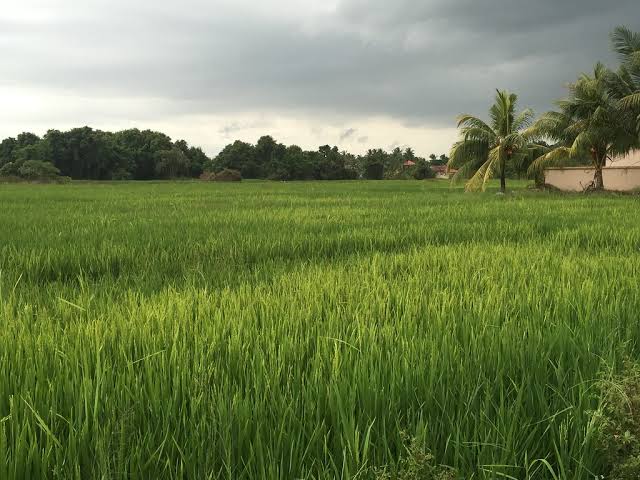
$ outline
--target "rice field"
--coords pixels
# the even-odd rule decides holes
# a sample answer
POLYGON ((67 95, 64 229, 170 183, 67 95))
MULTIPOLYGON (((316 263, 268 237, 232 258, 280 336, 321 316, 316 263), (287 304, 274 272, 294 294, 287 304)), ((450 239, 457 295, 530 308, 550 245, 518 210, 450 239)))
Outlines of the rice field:
POLYGON ((640 197, 567 195, 528 192, 522 183, 512 195, 466 194, 444 182, 385 182, 241 183, 81 183, 70 185, 0 185, 0 479, 370 479, 381 478, 498 479, 592 479, 606 468, 597 445, 600 413, 609 380, 640 355, 640 197), (433 471, 412 477, 405 460, 416 450, 433 471))

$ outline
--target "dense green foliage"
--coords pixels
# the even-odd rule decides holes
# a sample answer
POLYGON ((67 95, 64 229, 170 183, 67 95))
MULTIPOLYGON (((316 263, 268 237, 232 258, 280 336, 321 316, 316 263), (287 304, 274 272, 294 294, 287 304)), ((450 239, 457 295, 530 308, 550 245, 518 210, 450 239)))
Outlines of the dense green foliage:
POLYGON ((17 160, 17 161, 4 164, 0 169, 0 177, 16 177, 22 179, 31 180, 54 179, 59 178, 60 170, 49 162, 34 160, 17 160))
POLYGON ((129 179, 144 180, 182 176, 195 177, 202 173, 204 165, 209 159, 200 148, 190 146, 183 140, 173 141, 165 134, 148 130, 142 131, 136 129, 126 130, 114 133, 83 127, 64 132, 56 130, 50 130, 41 138, 32 133, 22 133, 15 138, 9 137, 0 142, 0 169, 8 164, 21 164, 27 161, 38 161, 51 163, 64 175, 74 179, 115 180, 129 179))
MULTIPOLYGON (((277 142, 270 136, 262 136, 255 145, 240 141, 228 145, 213 159, 208 158, 201 148, 191 147, 183 140, 173 141, 165 134, 148 130, 131 129, 114 133, 83 127, 64 132, 51 130, 42 138, 32 133, 23 133, 14 138, 6 138, 0 144, 0 172, 17 172, 25 161, 47 162, 57 168, 62 175, 77 179, 104 180, 145 180, 198 177, 204 172, 217 173, 226 169, 239 171, 244 178, 280 180, 335 180, 365 178, 375 179, 390 178, 431 178, 430 162, 422 158, 417 158, 411 148, 404 150, 397 148, 390 153, 380 149, 371 150, 363 156, 356 156, 327 145, 321 147, 316 151, 305 151, 296 145, 286 146, 277 142), (408 168, 403 165, 408 160, 416 164, 408 168)), ((443 155, 438 159, 432 154, 435 165, 449 160, 443 155)))
MULTIPOLYGON (((262 136, 255 145, 240 141, 228 145, 204 168, 209 171, 216 172, 226 168, 240 171, 244 178, 281 180, 345 180, 361 178, 372 179, 429 178, 433 176, 430 168, 431 164, 439 164, 416 157, 411 148, 404 149, 396 148, 389 153, 382 149, 371 149, 364 155, 357 156, 328 145, 322 146, 316 151, 306 151, 295 145, 286 146, 277 142, 270 136, 262 136), (405 166, 408 161, 415 165, 405 166)), ((449 159, 442 156, 439 162, 445 162, 449 159)), ((437 158, 432 154, 433 159, 437 158)))
POLYGON ((640 292, 636 286, 640 265, 640 203, 636 196, 568 196, 522 191, 503 197, 491 193, 469 196, 441 181, 420 182, 76 184, 65 186, 4 185, 0 195, 0 478, 222 478, 226 479, 359 478, 416 478, 417 472, 444 478, 588 479, 611 469, 601 452, 602 380, 640 354, 640 292))

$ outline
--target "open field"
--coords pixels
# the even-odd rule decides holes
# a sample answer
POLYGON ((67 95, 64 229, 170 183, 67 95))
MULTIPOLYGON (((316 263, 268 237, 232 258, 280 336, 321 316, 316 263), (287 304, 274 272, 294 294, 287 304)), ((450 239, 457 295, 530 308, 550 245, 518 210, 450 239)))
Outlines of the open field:
POLYGON ((543 478, 590 479, 604 468, 596 440, 604 379, 640 354, 640 197, 564 195, 518 191, 512 195, 466 194, 444 182, 261 183, 223 184, 187 183, 36 185, 0 185, 0 478, 159 478, 222 479, 375 478, 373 467, 394 469, 410 436, 455 478, 543 478))

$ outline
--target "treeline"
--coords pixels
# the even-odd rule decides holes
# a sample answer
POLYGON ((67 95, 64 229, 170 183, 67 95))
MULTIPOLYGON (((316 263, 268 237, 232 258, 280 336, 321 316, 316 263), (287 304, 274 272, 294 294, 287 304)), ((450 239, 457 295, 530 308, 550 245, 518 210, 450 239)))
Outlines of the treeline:
POLYGON ((262 136, 255 145, 240 140, 229 144, 214 158, 209 158, 200 147, 191 146, 184 140, 174 141, 164 133, 148 130, 130 129, 113 133, 84 127, 66 131, 50 130, 42 137, 27 132, 0 142, 0 177, 37 178, 61 175, 73 179, 96 180, 142 180, 204 177, 209 178, 207 174, 231 170, 239 172, 243 178, 281 180, 317 180, 429 178, 435 176, 431 166, 447 164, 448 156, 431 154, 429 160, 416 156, 411 148, 396 148, 390 152, 380 149, 369 150, 366 154, 357 156, 329 145, 321 146, 315 151, 304 150, 296 145, 287 146, 274 140, 271 136, 262 136))
POLYGON ((416 178, 421 179, 433 177, 432 164, 445 164, 449 159, 443 155, 438 158, 433 154, 430 161, 417 157, 411 148, 395 148, 391 153, 381 149, 371 149, 366 154, 357 156, 329 145, 322 146, 316 151, 307 151, 295 145, 287 146, 276 141, 270 136, 262 136, 255 145, 238 140, 228 145, 209 163, 205 165, 205 170, 214 172, 228 169, 240 171, 243 178, 282 180, 320 180, 404 178, 416 178))
POLYGON ((44 171, 43 163, 53 165, 61 175, 77 179, 102 180, 145 180, 184 177, 197 177, 202 174, 204 165, 210 160, 200 147, 189 146, 185 140, 174 141, 168 136, 162 133, 149 130, 130 129, 114 133, 83 127, 64 132, 57 130, 49 130, 42 138, 32 133, 23 133, 14 138, 6 138, 0 144, 0 176, 24 176, 25 165, 36 166, 44 171))

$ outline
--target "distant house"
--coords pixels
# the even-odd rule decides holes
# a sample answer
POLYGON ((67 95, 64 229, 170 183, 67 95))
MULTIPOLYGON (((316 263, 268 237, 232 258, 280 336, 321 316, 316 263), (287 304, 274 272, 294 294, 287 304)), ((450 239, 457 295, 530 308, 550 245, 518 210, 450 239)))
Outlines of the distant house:
POLYGON ((413 161, 409 159, 403 163, 403 166, 406 168, 411 167, 416 165, 417 164, 413 161))

